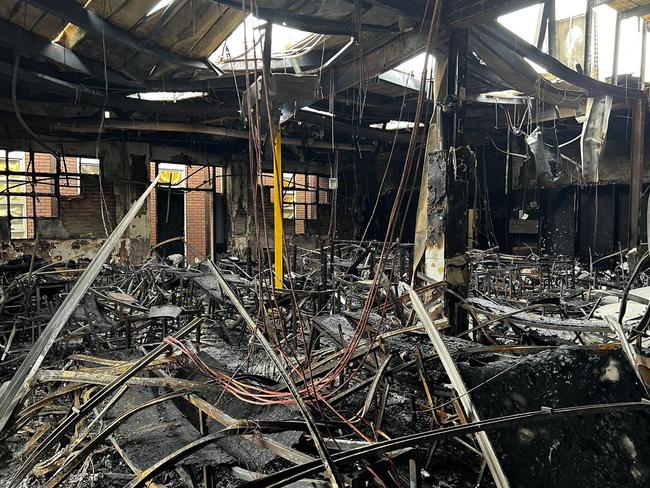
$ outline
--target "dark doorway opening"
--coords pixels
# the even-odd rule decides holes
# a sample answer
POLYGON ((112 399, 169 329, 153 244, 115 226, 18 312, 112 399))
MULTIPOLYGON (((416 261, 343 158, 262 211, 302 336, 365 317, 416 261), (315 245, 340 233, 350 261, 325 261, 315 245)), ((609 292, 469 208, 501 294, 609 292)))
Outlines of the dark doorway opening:
POLYGON ((184 192, 180 190, 167 188, 157 188, 156 201, 156 222, 157 242, 161 243, 173 239, 175 239, 158 247, 158 252, 161 257, 165 257, 174 254, 185 254, 184 246, 185 228, 185 203, 184 192))
POLYGON ((217 254, 221 254, 226 252, 227 248, 226 220, 227 219, 226 200, 223 193, 213 193, 213 218, 214 240, 214 252, 217 254))

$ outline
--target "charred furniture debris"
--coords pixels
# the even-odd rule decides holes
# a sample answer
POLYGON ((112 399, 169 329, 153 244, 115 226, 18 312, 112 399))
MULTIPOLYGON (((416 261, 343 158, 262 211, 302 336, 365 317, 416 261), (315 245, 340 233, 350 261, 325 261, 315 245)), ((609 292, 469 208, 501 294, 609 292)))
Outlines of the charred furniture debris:
POLYGON ((638 1, 474 0, 348 0, 313 2, 290 0, 0 0, 0 457, 0 488, 378 487, 441 488, 650 487, 650 205, 647 162, 647 37, 650 7, 638 1))

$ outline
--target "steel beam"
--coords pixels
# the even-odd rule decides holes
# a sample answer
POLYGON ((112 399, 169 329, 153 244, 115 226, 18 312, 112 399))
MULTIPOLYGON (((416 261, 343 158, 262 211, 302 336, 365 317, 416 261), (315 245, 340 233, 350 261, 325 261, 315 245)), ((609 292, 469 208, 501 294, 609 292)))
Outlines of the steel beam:
POLYGON ((275 139, 273 143, 274 148, 273 167, 273 182, 274 200, 273 204, 274 214, 274 224, 273 228, 274 236, 274 254, 275 288, 282 289, 284 276, 283 257, 284 230, 283 225, 283 200, 284 194, 282 164, 282 146, 281 129, 278 125, 275 130, 275 139))
POLYGON ((550 0, 546 0, 544 4, 542 15, 539 27, 537 45, 537 49, 543 49, 543 44, 546 37, 548 26, 549 15, 550 7, 550 0))
POLYGON ((650 15, 650 4, 643 4, 645 5, 640 5, 636 7, 626 10, 620 12, 619 15, 622 19, 624 19, 637 16, 642 17, 650 15))
POLYGON ((558 60, 529 44, 496 23, 491 23, 474 29, 477 36, 489 36, 492 40, 486 40, 485 47, 497 52, 503 52, 504 48, 520 58, 527 58, 543 67, 551 73, 565 81, 588 92, 588 96, 599 95, 612 95, 627 99, 643 97, 643 92, 633 88, 617 87, 581 74, 563 64, 558 60))
POLYGON ((641 194, 643 175, 644 152, 645 136, 645 124, 647 105, 647 99, 633 100, 632 127, 632 137, 630 183, 629 202, 629 236, 628 249, 637 248, 640 244, 639 229, 641 194))
POLYGON ((592 48, 594 29, 594 0, 587 0, 585 19, 584 45, 583 66, 583 71, 585 75, 591 77, 592 75, 592 48))
POLYGON ((553 58, 557 58, 557 34, 556 15, 555 0, 547 0, 548 4, 548 51, 549 55, 553 58))
POLYGON ((620 47, 621 27, 621 22, 622 18, 620 13, 617 13, 616 21, 615 25, 614 42, 613 66, 612 71, 612 79, 611 83, 614 85, 618 85, 619 54, 620 47))
MULTIPOLYGON (((126 130, 160 132, 170 132, 200 134, 239 139, 249 139, 249 132, 245 130, 230 129, 225 127, 208 126, 200 124, 191 124, 171 122, 154 122, 117 120, 112 119, 103 121, 103 130, 126 130)), ((283 138, 283 144, 293 146, 317 149, 359 151, 376 151, 376 147, 370 144, 358 145, 338 143, 334 144, 324 141, 312 141, 295 138, 283 138)), ((89 133, 96 134, 100 125, 96 122, 80 122, 73 124, 66 124, 58 123, 51 126, 52 130, 64 131, 74 133, 89 133)))
POLYGON ((114 42, 164 61, 180 66, 197 70, 215 70, 208 60, 192 58, 166 50, 145 40, 139 38, 127 31, 107 21, 92 11, 85 8, 74 0, 24 0, 29 4, 43 11, 75 25, 100 38, 104 37, 114 42))
POLYGON ((642 26, 641 52, 640 69, 639 90, 645 90, 646 78, 647 56, 647 39, 648 29, 649 25, 647 21, 643 21, 642 26))
POLYGON ((484 2, 474 2, 477 4, 469 6, 467 2, 463 2, 456 0, 448 0, 444 2, 444 11, 442 22, 444 25, 456 27, 468 27, 481 24, 495 19, 500 16, 541 2, 539 0, 492 0, 484 2))

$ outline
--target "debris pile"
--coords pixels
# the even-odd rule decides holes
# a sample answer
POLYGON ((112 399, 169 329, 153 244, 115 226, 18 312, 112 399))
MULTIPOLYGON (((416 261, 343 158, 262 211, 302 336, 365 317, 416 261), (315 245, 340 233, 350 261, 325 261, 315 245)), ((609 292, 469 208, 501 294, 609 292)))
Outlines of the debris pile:
POLYGON ((78 287, 93 263, 4 263, 0 325, 4 339, 1 379, 8 382, 73 293, 80 298, 39 368, 31 373, 5 425, 1 474, 4 486, 74 486, 91 481, 95 486, 286 486, 299 481, 305 486, 556 486, 570 474, 571 486, 647 486, 650 474, 644 440, 650 427, 645 381, 645 331, 637 328, 642 317, 620 322, 600 308, 616 298, 618 306, 646 301, 634 275, 622 290, 586 287, 574 262, 564 259, 522 259, 491 253, 473 254, 473 291, 457 305, 469 311, 470 327, 453 335, 445 313, 447 288, 443 282, 411 288, 411 247, 396 244, 382 252, 377 245, 347 242, 317 251, 293 249, 293 273, 285 277, 287 289, 269 287, 273 276, 262 255, 227 256, 188 267, 177 259, 153 259, 139 267, 102 263, 96 279, 79 292, 78 287))

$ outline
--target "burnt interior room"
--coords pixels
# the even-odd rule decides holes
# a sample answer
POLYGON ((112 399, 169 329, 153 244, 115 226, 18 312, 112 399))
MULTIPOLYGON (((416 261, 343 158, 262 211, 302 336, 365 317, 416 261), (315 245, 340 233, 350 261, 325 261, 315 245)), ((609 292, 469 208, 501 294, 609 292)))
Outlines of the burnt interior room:
POLYGON ((650 133, 649 0, 0 0, 0 488, 65 488, 376 487, 437 488, 650 487, 650 133))

